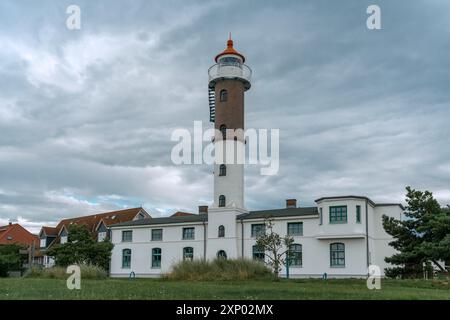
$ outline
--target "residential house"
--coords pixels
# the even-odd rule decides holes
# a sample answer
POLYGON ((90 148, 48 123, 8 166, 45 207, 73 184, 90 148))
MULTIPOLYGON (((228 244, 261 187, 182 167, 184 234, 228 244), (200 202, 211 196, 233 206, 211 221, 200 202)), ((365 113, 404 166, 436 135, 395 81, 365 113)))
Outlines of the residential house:
POLYGON ((39 248, 43 253, 41 264, 45 267, 50 267, 54 265, 54 261, 52 257, 45 255, 45 252, 55 244, 63 244, 68 241, 69 231, 69 227, 74 224, 86 226, 96 240, 100 242, 110 237, 109 236, 109 229, 111 225, 121 223, 143 219, 151 219, 150 215, 142 207, 134 208, 97 214, 66 219, 62 220, 54 227, 43 226, 39 234, 40 243, 39 248))

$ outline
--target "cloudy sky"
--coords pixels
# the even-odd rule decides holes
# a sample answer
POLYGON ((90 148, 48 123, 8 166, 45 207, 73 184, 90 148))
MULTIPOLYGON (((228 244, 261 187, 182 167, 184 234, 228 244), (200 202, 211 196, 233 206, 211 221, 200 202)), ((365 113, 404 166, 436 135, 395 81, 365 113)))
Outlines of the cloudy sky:
POLYGON ((244 54, 254 73, 252 88, 246 95, 246 125, 250 128, 280 128, 280 170, 277 176, 260 176, 258 167, 248 167, 246 175, 246 205, 250 210, 282 207, 286 198, 297 198, 301 205, 312 205, 317 197, 354 194, 367 196, 377 202, 403 202, 405 185, 431 190, 443 205, 450 202, 450 2, 445 0, 260 1, 147 1, 97 1, 59 0, 47 1, 1 0, 0 5, 0 225, 16 220, 35 232, 43 224, 52 225, 62 218, 142 205, 154 216, 166 215, 178 210, 195 212, 198 205, 212 202, 212 168, 205 165, 173 165, 169 156, 174 143, 169 139, 175 128, 193 129, 193 120, 202 120, 208 128, 207 70, 213 63, 213 57, 225 48, 228 33, 232 32, 236 48, 244 54), (367 7, 372 3, 381 7, 383 29, 374 31, 366 29, 367 7), (72 3, 81 7, 81 30, 68 30, 66 9, 72 3))

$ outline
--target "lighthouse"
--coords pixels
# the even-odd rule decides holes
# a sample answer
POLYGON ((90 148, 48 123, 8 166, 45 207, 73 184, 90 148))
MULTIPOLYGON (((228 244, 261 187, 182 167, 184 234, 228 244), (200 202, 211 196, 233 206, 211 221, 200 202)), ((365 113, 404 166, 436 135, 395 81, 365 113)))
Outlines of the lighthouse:
POLYGON ((240 246, 237 240, 239 235, 239 231, 236 224, 236 215, 247 213, 244 202, 244 164, 238 161, 237 156, 239 148, 243 149, 245 145, 245 138, 243 134, 244 126, 244 100, 245 92, 250 89, 252 70, 245 64, 246 58, 235 49, 230 35, 226 49, 215 56, 215 64, 208 69, 209 82, 208 84, 209 98, 210 121, 214 123, 215 132, 214 141, 216 154, 220 151, 223 156, 221 161, 216 158, 213 171, 214 177, 214 197, 213 204, 208 213, 208 241, 207 256, 211 259, 216 257, 231 258, 239 258, 240 246))

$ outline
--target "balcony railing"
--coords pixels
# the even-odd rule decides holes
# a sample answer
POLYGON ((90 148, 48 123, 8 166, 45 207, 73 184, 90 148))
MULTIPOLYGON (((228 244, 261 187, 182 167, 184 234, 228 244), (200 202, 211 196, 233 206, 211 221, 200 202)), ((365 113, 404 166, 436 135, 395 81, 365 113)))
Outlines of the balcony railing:
POLYGON ((242 79, 246 87, 246 89, 250 88, 251 79, 252 75, 252 71, 247 65, 238 63, 219 63, 210 67, 208 71, 210 86, 211 84, 214 86, 216 81, 220 79, 242 79))

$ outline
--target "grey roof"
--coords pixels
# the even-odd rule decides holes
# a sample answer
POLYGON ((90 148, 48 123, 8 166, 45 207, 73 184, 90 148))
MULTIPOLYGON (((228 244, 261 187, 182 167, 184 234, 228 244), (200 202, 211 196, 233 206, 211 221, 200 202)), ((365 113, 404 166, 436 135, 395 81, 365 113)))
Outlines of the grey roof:
POLYGON ((181 223, 202 222, 208 220, 207 214, 200 214, 202 215, 194 214, 196 215, 182 216, 167 217, 155 218, 149 218, 131 221, 112 225, 112 227, 140 226, 147 225, 170 224, 177 223, 181 223))
POLYGON ((282 217, 301 216, 318 215, 317 207, 299 207, 297 208, 291 208, 275 209, 269 210, 251 211, 246 214, 237 215, 237 219, 247 220, 245 219, 271 218, 282 217))

